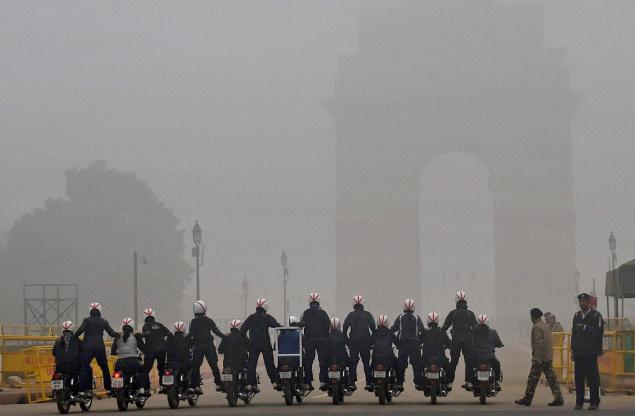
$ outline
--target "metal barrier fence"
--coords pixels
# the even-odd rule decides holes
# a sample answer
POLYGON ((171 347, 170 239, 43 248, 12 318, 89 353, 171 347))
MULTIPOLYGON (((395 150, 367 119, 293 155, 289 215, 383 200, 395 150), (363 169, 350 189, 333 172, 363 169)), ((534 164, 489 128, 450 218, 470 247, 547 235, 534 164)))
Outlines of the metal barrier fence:
MULTIPOLYGON (((599 359, 599 363, 602 391, 609 393, 625 393, 630 395, 635 393, 635 371, 634 367, 635 355, 635 349, 633 343, 635 336, 635 331, 605 331, 603 345, 604 354, 599 359)), ((575 390, 574 373, 574 364, 571 353, 571 332, 554 332, 553 337, 553 346, 554 358, 553 365, 560 383, 566 386, 571 393, 575 390)))

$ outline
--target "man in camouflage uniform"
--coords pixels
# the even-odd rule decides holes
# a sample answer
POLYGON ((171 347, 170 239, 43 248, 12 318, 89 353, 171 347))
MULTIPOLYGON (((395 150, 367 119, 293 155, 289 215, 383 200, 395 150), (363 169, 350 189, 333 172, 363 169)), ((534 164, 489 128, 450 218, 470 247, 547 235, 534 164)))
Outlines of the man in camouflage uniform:
POLYGON ((523 398, 515 401, 516 404, 530 406, 533 399, 536 388, 543 372, 551 389, 554 399, 548 406, 562 406, 564 402, 562 395, 553 366, 553 346, 552 333, 548 326, 542 319, 543 313, 537 308, 533 308, 530 313, 533 324, 531 335, 532 355, 532 365, 528 379, 526 391, 523 398))

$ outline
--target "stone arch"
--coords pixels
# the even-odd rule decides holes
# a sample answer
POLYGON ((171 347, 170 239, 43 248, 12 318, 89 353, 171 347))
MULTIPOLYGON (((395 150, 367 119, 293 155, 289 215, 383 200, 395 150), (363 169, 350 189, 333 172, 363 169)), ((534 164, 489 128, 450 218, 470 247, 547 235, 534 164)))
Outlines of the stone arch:
POLYGON ((569 74, 562 49, 546 47, 543 42, 542 11, 538 5, 503 5, 494 0, 476 2, 430 2, 404 1, 399 8, 363 12, 360 17, 359 54, 341 57, 336 78, 335 96, 326 106, 334 120, 336 136, 336 260, 338 308, 348 308, 351 294, 363 291, 375 310, 394 311, 405 294, 419 292, 418 180, 422 167, 439 154, 458 151, 472 154, 489 167, 494 198, 496 292, 497 310, 504 311, 510 326, 526 321, 528 308, 537 304, 560 313, 568 310, 575 288, 575 242, 570 123, 578 100, 569 85, 569 74))

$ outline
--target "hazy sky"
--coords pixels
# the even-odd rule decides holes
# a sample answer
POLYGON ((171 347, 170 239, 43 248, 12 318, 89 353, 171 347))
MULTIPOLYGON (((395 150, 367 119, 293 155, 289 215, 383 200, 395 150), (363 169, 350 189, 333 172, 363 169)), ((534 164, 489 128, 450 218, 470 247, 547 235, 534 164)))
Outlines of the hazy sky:
MULTIPOLYGON (((202 225, 207 246, 203 291, 216 311, 223 308, 236 315, 243 309, 233 305, 244 274, 252 282, 251 302, 261 296, 277 300, 281 271, 279 260, 281 248, 287 249, 292 276, 292 310, 298 311, 308 291, 332 292, 335 259, 334 190, 335 179, 333 123, 323 104, 332 96, 338 56, 356 52, 359 9, 388 7, 399 2, 360 1, 86 2, 1 1, 0 9, 0 236, 24 213, 42 205, 46 198, 64 196, 64 169, 102 159, 117 170, 136 171, 181 220, 188 232, 196 218, 202 225), (214 280, 236 281, 225 286, 222 296, 212 291, 214 280)), ((635 191, 631 182, 635 179, 635 24, 635 1, 589 1, 543 1, 545 44, 565 47, 574 91, 582 93, 582 102, 572 121, 577 257, 583 288, 590 288, 592 277, 602 277, 607 267, 609 230, 616 232, 620 262, 635 258, 635 191)), ((452 249, 434 251, 435 261, 424 261, 423 273, 438 275, 446 263, 448 274, 493 274, 491 216, 488 212, 487 171, 466 155, 450 155, 444 159, 454 173, 447 183, 434 163, 423 172, 421 192, 435 194, 435 203, 421 201, 428 209, 423 224, 439 224, 461 194, 481 208, 472 216, 464 210, 455 211, 455 222, 471 230, 472 238, 462 238, 457 230, 444 234, 438 246, 452 249)))

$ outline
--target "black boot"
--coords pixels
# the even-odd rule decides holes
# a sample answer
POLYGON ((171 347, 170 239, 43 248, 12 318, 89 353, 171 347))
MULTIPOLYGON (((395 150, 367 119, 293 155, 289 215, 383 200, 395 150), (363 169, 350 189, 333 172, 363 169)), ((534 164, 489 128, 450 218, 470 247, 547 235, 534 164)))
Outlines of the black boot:
POLYGON ((551 403, 548 403, 548 406, 554 407, 557 406, 562 406, 564 405, 564 401, 562 397, 557 397, 559 398, 555 398, 551 403))
POLYGON ((530 406, 531 404, 531 400, 526 398, 527 397, 523 397, 522 399, 515 400, 515 403, 519 405, 530 406))

